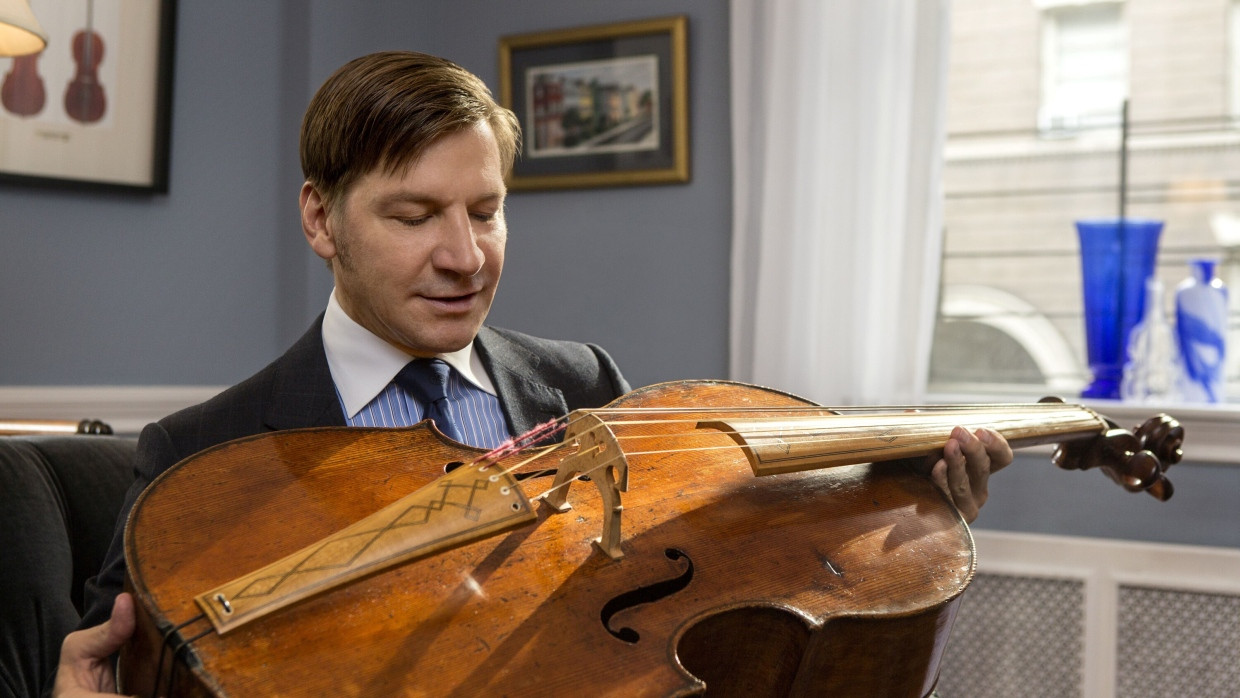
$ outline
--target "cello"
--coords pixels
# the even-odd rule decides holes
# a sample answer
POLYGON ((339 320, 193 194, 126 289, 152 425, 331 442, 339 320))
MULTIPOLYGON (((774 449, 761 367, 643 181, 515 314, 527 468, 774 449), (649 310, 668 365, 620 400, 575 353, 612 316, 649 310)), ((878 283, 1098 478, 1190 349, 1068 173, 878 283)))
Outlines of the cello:
POLYGON ((995 428, 1015 447, 1058 442, 1054 460, 1061 468, 1099 468, 1124 488, 1166 499, 1173 494, 1164 470, 1180 459, 1183 429, 1164 414, 1128 433, 1086 407, 1059 404, 830 409, 772 389, 721 381, 678 381, 635 390, 602 409, 578 411, 490 452, 451 442, 426 422, 404 429, 315 428, 274 432, 221 444, 177 464, 155 480, 134 505, 125 532, 126 588, 134 594, 139 626, 120 656, 121 690, 142 695, 521 695, 551 693, 625 695, 765 695, 926 696, 932 691, 952 620, 976 566, 970 530, 945 495, 907 461, 941 449, 954 426, 995 428))

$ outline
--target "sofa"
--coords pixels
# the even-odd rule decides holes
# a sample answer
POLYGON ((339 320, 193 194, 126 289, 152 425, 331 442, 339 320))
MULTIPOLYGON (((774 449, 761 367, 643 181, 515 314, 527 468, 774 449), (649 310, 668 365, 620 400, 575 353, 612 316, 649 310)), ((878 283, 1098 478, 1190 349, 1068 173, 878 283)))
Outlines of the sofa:
POLYGON ((76 627, 81 614, 84 581, 97 573, 111 541, 124 496, 133 478, 132 463, 137 439, 110 435, 67 435, 0 436, 0 596, 0 696, 36 696, 47 689, 48 678, 54 672, 62 639, 76 627))

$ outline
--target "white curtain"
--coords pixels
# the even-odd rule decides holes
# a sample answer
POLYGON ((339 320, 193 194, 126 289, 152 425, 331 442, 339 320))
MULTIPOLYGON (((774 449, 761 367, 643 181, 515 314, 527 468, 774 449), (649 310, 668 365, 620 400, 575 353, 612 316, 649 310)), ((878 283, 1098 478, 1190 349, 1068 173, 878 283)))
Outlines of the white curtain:
POLYGON ((731 0, 731 67, 734 197, 729 371, 734 379, 780 388, 825 404, 888 404, 920 401, 925 386, 937 295, 941 241, 940 183, 951 0, 731 0))

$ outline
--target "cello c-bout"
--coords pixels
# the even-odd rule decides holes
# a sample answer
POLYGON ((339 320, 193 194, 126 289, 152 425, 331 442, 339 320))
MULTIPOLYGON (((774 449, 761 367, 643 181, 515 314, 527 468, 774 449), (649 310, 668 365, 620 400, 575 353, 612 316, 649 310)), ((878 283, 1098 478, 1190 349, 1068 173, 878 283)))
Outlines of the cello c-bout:
MULTIPOLYGON (((607 554, 604 524, 613 513, 593 485, 573 480, 565 509, 537 502, 531 523, 363 575, 220 635, 202 615, 194 598, 333 535, 440 477, 448 464, 473 462, 484 452, 449 441, 424 423, 407 429, 311 429, 277 432, 222 444, 180 463, 156 480, 135 505, 126 530, 127 583, 138 603, 139 629, 121 655, 122 690, 143 695, 527 695, 548 693, 665 696, 695 694, 893 696, 929 695, 957 605, 974 572, 974 549, 968 528, 942 493, 905 463, 862 463, 755 478, 755 450, 719 424, 763 417, 831 419, 833 412, 785 393, 736 383, 684 380, 637 390, 608 406, 609 426, 625 453, 627 488, 623 493, 618 555, 607 554)), ((497 465, 534 475, 577 456, 571 446, 532 460, 530 451, 505 455, 497 465)), ((1115 440, 1100 418, 1092 436, 1080 425, 1066 429, 1071 440, 1115 440)), ((1094 461, 1126 478, 1115 448, 1089 450, 1094 461)), ((1160 430, 1162 458, 1173 463, 1182 429, 1160 430)), ((532 498, 550 486, 554 478, 529 476, 520 485, 532 498)), ((1054 440, 1047 434, 1014 438, 1016 445, 1054 440)), ((900 440, 895 426, 879 435, 880 443, 900 440)), ((1157 467, 1150 490, 1165 481, 1157 467)))

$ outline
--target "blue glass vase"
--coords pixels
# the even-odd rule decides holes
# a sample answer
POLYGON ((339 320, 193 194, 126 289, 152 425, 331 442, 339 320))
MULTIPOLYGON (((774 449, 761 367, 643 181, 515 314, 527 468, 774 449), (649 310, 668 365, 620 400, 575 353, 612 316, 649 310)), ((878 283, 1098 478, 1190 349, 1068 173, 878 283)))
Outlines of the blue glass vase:
POLYGON ((1084 312, 1088 361, 1094 379, 1082 392, 1083 398, 1119 399, 1129 334, 1144 314, 1145 281, 1153 275, 1163 222, 1149 219, 1113 218, 1076 221, 1080 243, 1083 280, 1084 312))

